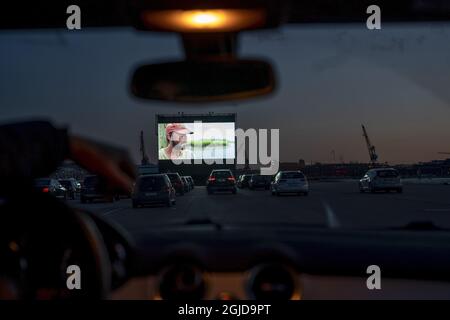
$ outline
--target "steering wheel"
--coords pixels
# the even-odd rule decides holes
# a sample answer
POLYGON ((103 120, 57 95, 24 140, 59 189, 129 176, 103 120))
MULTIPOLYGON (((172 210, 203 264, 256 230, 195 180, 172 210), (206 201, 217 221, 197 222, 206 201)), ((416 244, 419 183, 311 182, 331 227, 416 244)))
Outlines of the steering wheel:
POLYGON ((62 202, 49 195, 44 194, 30 193, 19 198, 4 200, 0 207, 1 222, 0 227, 0 299, 70 299, 75 298, 102 299, 107 298, 111 287, 111 266, 106 248, 101 234, 88 214, 71 209, 62 202), (67 284, 79 280, 80 287, 67 284), (76 266, 80 268, 74 271, 73 267, 68 266, 76 266), (78 278, 74 277, 74 272, 77 273, 78 278))

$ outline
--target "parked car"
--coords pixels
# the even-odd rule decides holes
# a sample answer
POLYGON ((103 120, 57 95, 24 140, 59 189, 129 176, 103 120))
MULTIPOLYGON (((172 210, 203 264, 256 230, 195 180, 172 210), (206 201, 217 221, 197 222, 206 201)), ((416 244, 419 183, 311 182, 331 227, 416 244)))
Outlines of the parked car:
POLYGON ((56 179, 46 178, 42 178, 40 179, 36 179, 34 185, 36 191, 50 194, 57 198, 63 199, 67 199, 67 191, 56 179))
POLYGON ((248 188, 249 186, 249 182, 251 178, 252 175, 246 174, 242 175, 241 175, 237 183, 237 186, 240 188, 248 188))
POLYGON ((272 176, 266 175, 259 175, 255 174, 253 175, 252 175, 248 183, 250 189, 265 188, 263 189, 269 190, 270 188, 272 176))
POLYGON ((166 174, 151 174, 149 175, 143 175, 138 177, 133 190, 132 197, 132 207, 137 208, 141 206, 152 204, 164 204, 169 207, 176 203, 176 192, 169 178, 166 174))
POLYGON ((187 176, 182 176, 182 181, 184 185, 184 190, 186 194, 188 192, 191 191, 191 184, 187 176))
POLYGON ((107 185, 105 180, 96 175, 93 175, 85 177, 81 191, 80 195, 80 199, 81 203, 91 202, 97 200, 102 200, 110 202, 114 202, 115 199, 119 199, 117 195, 107 189, 107 185))
POLYGON ((182 196, 186 192, 184 191, 185 189, 184 184, 182 180, 180 175, 177 173, 166 173, 172 184, 172 185, 175 189, 177 194, 182 196))
POLYGON ((189 191, 191 191, 193 189, 193 185, 191 179, 191 177, 189 176, 184 176, 185 180, 189 187, 189 191))
POLYGON ((377 168, 375 169, 370 169, 363 177, 359 182, 359 189, 361 193, 368 192, 384 191, 388 192, 391 191, 395 191, 399 193, 403 193, 403 188, 401 179, 398 171, 392 168, 377 168))
POLYGON ((309 185, 306 176, 300 171, 281 171, 276 174, 274 181, 271 184, 271 189, 272 195, 280 195, 283 193, 295 193, 299 195, 303 195, 307 196, 309 192, 309 185))
POLYGON ((237 190, 236 187, 236 181, 231 171, 227 169, 220 170, 213 170, 207 180, 206 186, 208 194, 212 194, 217 191, 229 191, 236 195, 237 190))
POLYGON ((121 189, 117 189, 115 192, 115 198, 116 200, 125 199, 131 198, 131 193, 123 190, 121 189))
POLYGON ((188 178, 191 184, 191 189, 194 189, 195 188, 195 184, 194 179, 190 176, 188 176, 188 178))
POLYGON ((58 180, 61 185, 67 190, 67 197, 73 200, 75 200, 76 196, 79 191, 78 190, 78 184, 76 180, 72 178, 70 179, 60 179, 58 180))

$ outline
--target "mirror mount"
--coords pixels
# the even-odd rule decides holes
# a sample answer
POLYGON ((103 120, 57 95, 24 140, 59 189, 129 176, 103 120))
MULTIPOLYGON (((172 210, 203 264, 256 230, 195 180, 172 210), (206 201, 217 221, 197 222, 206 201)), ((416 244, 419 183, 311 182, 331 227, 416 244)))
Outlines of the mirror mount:
POLYGON ((210 59, 208 60, 221 59, 235 59, 237 50, 238 43, 237 34, 235 33, 222 33, 218 34, 204 33, 193 33, 189 34, 181 34, 186 60, 210 59))

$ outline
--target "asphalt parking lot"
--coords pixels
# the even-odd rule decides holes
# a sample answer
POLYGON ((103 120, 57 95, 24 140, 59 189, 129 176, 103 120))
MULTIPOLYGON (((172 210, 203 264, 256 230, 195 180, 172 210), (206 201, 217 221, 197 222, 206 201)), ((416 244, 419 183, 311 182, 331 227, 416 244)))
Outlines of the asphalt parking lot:
POLYGON ((192 219, 209 219, 220 224, 308 224, 342 228, 379 228, 400 227, 416 221, 430 221, 442 228, 450 228, 450 185, 405 185, 403 194, 390 193, 360 194, 355 182, 311 182, 309 196, 284 195, 279 197, 273 196, 266 190, 257 190, 239 189, 237 195, 227 194, 207 195, 205 188, 200 186, 183 196, 177 197, 177 205, 171 208, 160 206, 132 209, 130 199, 125 199, 112 203, 79 204, 79 200, 69 200, 70 205, 89 210, 130 230, 143 229, 159 225, 183 223, 192 219))

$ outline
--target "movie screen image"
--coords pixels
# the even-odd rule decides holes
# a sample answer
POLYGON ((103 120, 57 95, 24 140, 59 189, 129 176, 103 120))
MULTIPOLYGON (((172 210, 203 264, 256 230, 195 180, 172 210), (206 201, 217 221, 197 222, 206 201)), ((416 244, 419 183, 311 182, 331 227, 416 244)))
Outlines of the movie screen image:
POLYGON ((219 159, 235 159, 235 124, 231 122, 202 122, 201 121, 188 123, 158 123, 158 160, 171 160, 176 159, 183 160, 192 159, 190 160, 219 159))

